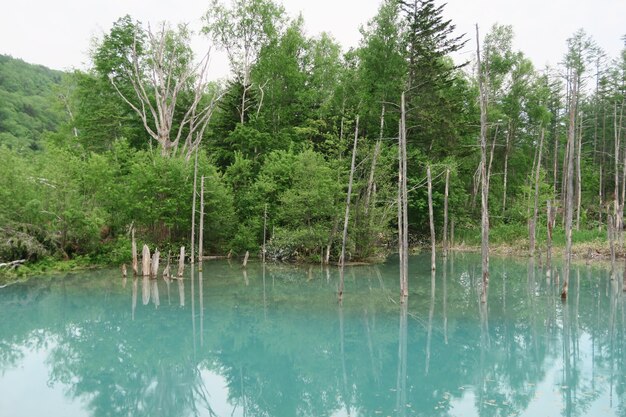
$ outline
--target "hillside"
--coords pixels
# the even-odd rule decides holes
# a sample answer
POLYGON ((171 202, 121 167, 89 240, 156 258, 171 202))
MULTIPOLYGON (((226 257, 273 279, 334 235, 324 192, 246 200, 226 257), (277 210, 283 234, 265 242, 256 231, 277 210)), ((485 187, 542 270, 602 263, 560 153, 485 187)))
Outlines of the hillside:
POLYGON ((0 55, 0 145, 4 145, 17 150, 36 149, 43 134, 48 131, 55 131, 66 117, 57 96, 63 78, 64 72, 49 69, 43 66, 30 64, 6 55, 0 55))

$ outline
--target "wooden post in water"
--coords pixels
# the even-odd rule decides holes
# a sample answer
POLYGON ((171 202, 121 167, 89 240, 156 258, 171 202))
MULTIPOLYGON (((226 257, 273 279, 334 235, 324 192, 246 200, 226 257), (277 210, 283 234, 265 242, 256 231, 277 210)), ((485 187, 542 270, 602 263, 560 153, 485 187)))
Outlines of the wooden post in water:
MULTIPOLYGON (((345 263, 345 251, 349 221, 349 216, 351 196, 356 161, 356 157, 358 141, 359 115, 356 115, 355 132, 352 155, 350 175, 349 176, 348 190, 347 194, 343 233, 342 238, 342 248, 340 258, 340 268, 343 270, 345 263)), ((343 274, 340 274, 340 280, 338 294, 339 303, 342 301, 344 286, 343 274)))
POLYGON ((183 278, 184 270, 185 247, 181 246, 180 250, 179 263, 177 274, 178 279, 182 279, 183 278))
POLYGON ((142 252, 142 276, 147 277, 151 276, 150 275, 150 268, 151 260, 150 251, 148 246, 144 244, 142 252))
POLYGON ((427 165, 427 175, 428 195, 429 217, 430 228, 431 248, 431 270, 435 272, 436 266, 436 242, 434 222, 433 204, 432 197, 432 182, 431 169, 430 165, 427 165))
POLYGON ((133 275, 136 276, 138 275, 138 267, 137 248, 135 238, 135 230, 134 225, 131 230, 132 241, 131 246, 132 244, 132 263, 133 275))
POLYGON ((205 177, 201 175, 200 206, 200 210, 199 233, 199 242, 198 259, 199 263, 198 272, 202 272, 203 248, 203 238, 204 216, 204 181, 205 177))
POLYGON ((152 256, 151 269, 151 278, 156 279, 157 277, 158 270, 159 266, 159 261, 160 253, 157 248, 152 256))
POLYGON ((125 278, 127 277, 127 268, 125 262, 121 267, 122 277, 125 278))
POLYGON ((249 256, 249 251, 246 251, 245 255, 244 256, 243 265, 242 263, 243 268, 246 268, 247 266, 247 264, 249 256))

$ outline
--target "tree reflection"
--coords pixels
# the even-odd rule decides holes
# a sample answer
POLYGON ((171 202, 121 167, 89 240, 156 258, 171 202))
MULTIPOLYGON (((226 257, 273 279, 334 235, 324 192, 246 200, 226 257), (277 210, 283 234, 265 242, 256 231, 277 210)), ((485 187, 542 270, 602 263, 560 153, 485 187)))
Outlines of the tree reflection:
MULTIPOLYGON (((210 263, 203 269, 212 279, 193 274, 189 286, 179 279, 179 304, 138 305, 139 277, 124 289, 116 274, 116 287, 110 290, 106 275, 87 280, 83 277, 46 285, 20 285, 0 294, 0 308, 6 316, 20 319, 0 322, 0 366, 3 371, 17 365, 33 346, 47 349, 50 386, 63 388, 68 397, 86 401, 91 416, 270 416, 274 417, 350 415, 441 416, 463 415, 461 404, 470 397, 479 416, 530 415, 536 397, 553 394, 558 406, 550 411, 567 417, 589 415, 595 402, 611 397, 614 414, 624 415, 626 373, 625 306, 621 286, 600 269, 571 270, 570 296, 563 304, 555 291, 559 286, 536 277, 540 268, 493 259, 489 305, 479 303, 472 277, 472 256, 459 255, 442 264, 440 286, 427 268, 411 283, 416 295, 402 305, 389 301, 397 269, 350 267, 350 295, 337 307, 335 296, 336 270, 301 270, 289 265, 248 265, 248 286, 237 267, 230 270, 226 263, 210 263)), ((153 303, 169 283, 153 280, 147 290, 153 303)))

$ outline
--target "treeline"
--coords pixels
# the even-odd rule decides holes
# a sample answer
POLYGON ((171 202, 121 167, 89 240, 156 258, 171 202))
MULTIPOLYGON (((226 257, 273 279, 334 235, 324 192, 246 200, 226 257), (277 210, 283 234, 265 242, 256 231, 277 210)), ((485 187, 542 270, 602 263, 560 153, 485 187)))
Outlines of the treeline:
MULTIPOLYGON (((354 136, 358 138, 347 252, 350 259, 369 259, 396 239, 399 101, 403 91, 407 102, 408 212, 410 234, 414 244, 428 234, 426 168, 430 166, 434 180, 434 201, 437 235, 441 235, 445 170, 450 170, 450 217, 457 230, 478 230, 480 207, 480 171, 478 85, 474 64, 454 62, 450 56, 464 47, 467 37, 454 35, 454 25, 432 0, 383 0, 377 15, 363 27, 360 47, 344 52, 330 34, 306 36, 303 17, 288 18, 282 6, 269 0, 234 1, 228 7, 214 2, 202 20, 207 45, 226 50, 233 71, 226 83, 210 81, 206 57, 193 57, 189 27, 165 23, 154 29, 127 16, 118 20, 92 51, 92 69, 65 74, 55 105, 64 112, 64 121, 46 139, 42 150, 30 153, 3 140, 0 193, 0 259, 87 255, 116 261, 127 256, 129 226, 134 225, 141 238, 161 248, 186 242, 190 234, 194 154, 199 153, 199 176, 206 176, 204 248, 213 253, 259 251, 266 228, 269 254, 275 258, 321 260, 327 251, 337 260, 354 136)), ((518 238, 527 238, 527 224, 533 219, 535 195, 538 202, 538 225, 546 225, 546 201, 557 209, 557 228, 561 221, 568 159, 575 164, 575 229, 595 229, 605 224, 608 207, 614 215, 623 213, 626 178, 623 136, 626 54, 610 59, 582 29, 568 39, 568 52, 561 66, 537 70, 523 52, 512 50, 513 28, 494 24, 482 42, 483 76, 487 101, 489 202, 492 228, 515 228, 518 238), (565 146, 572 116, 577 141, 570 159, 565 146)))

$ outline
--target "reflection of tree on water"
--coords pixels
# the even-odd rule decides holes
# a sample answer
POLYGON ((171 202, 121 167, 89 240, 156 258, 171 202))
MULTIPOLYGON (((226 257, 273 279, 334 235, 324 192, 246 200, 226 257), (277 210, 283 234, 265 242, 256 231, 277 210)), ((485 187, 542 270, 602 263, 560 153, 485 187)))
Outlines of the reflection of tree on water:
MULTIPOLYGON (((380 288, 376 268, 351 269, 350 295, 337 312, 333 278, 327 283, 325 270, 301 271, 294 277, 291 266, 266 267, 266 274, 275 284, 273 288, 263 288, 263 271, 249 264, 249 287, 241 281, 241 271, 235 267, 237 284, 207 266, 211 279, 194 281, 195 301, 181 305, 136 306, 138 288, 113 288, 107 300, 97 301, 103 286, 94 282, 94 288, 68 286, 64 296, 59 283, 20 304, 4 293, 0 295, 1 311, 22 320, 0 323, 0 342, 14 351, 32 342, 33 334, 42 333, 54 346, 49 355, 50 383, 62 382, 68 385, 68 396, 86 399, 93 416, 121 415, 162 416, 210 415, 217 412, 216 401, 222 386, 208 385, 207 372, 220 376, 227 387, 228 416, 235 405, 234 415, 263 416, 324 416, 350 409, 351 415, 460 415, 453 405, 474 388, 481 417, 522 413, 539 393, 536 385, 547 379, 546 370, 556 365, 564 374, 554 395, 562 400, 564 416, 585 415, 600 392, 614 390, 614 405, 623 411, 624 391, 624 297, 611 287, 607 298, 603 279, 596 274, 572 283, 566 305, 553 295, 554 286, 535 276, 536 272, 509 262, 500 269, 507 275, 505 297, 501 297, 505 281, 496 273, 491 281, 488 310, 480 311, 470 275, 447 273, 445 285, 431 286, 426 272, 412 288, 419 293, 404 307, 389 302, 387 291, 380 288), (586 337, 593 348, 595 378, 586 378, 580 363, 584 358, 586 337), (35 298, 47 307, 47 314, 41 314, 41 307, 30 299, 35 298), (129 292, 135 300, 135 307, 128 311, 129 292), (200 341, 194 356, 193 338, 200 341), (424 365, 429 358, 429 373, 424 374, 424 365), (445 308, 432 299, 448 301, 445 308)), ((467 261, 462 256, 455 260, 458 271, 466 271, 467 261)), ((385 276, 390 289, 396 282, 385 276)))

